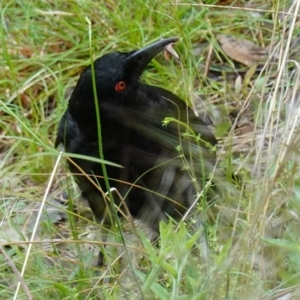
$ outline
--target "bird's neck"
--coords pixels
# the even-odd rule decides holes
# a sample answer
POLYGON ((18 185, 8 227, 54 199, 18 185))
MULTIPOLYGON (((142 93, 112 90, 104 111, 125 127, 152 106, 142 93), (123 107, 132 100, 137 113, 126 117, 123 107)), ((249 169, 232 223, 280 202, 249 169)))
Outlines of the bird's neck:
POLYGON ((81 96, 79 98, 76 94, 72 93, 70 100, 69 98, 68 110, 70 114, 76 122, 80 127, 90 127, 88 126, 94 127, 95 124, 97 124, 97 118, 96 114, 95 103, 93 97, 89 97, 86 95, 85 97, 81 96))

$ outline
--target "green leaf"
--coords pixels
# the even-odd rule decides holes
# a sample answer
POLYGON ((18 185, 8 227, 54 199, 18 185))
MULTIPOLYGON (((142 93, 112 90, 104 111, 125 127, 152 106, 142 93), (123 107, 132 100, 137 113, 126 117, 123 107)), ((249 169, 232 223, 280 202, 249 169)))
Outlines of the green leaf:
POLYGON ((266 244, 271 245, 282 248, 297 252, 300 252, 300 247, 299 243, 295 243, 287 240, 271 238, 265 238, 261 237, 261 241, 262 239, 266 244))

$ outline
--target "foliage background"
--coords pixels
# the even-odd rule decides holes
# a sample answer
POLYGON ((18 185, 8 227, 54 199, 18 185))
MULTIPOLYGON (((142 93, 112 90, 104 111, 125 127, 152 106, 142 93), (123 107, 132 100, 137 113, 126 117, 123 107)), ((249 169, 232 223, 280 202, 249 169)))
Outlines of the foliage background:
POLYGON ((245 299, 297 299, 299 295, 300 266, 299 261, 299 140, 299 1, 136 1, 93 1, 87 0, 57 1, 15 0, 1 2, 0 111, 0 216, 1 220, 0 295, 2 299, 245 299), (189 103, 194 103, 202 112, 211 116, 219 144, 218 154, 220 163, 241 176, 241 187, 213 207, 213 222, 208 223, 209 254, 205 257, 203 245, 197 244, 200 232, 192 233, 193 219, 177 225, 161 224, 161 239, 158 245, 152 245, 143 233, 134 234, 123 224, 131 260, 117 259, 123 250, 117 238, 108 241, 108 264, 99 271, 94 268, 95 254, 102 244, 97 236, 98 229, 86 204, 79 200, 78 191, 62 160, 55 168, 58 152, 53 147, 58 122, 67 106, 67 98, 82 69, 89 64, 91 47, 94 58, 115 50, 125 51, 141 47, 161 38, 179 35, 180 41, 175 48, 181 59, 180 64, 173 59, 166 60, 161 56, 154 60, 151 69, 143 75, 143 80, 170 89, 189 103), (73 197, 67 202, 64 193, 67 189, 73 197), (91 45, 89 39, 89 21, 92 29, 91 45))

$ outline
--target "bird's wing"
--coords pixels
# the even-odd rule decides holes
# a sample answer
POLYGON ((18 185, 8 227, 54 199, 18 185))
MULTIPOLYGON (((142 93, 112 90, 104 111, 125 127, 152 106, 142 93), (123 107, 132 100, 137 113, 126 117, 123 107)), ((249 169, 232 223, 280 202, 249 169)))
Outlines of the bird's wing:
POLYGON ((156 114, 152 113, 160 118, 161 123, 165 117, 172 117, 179 120, 190 127, 197 135, 200 134, 202 139, 209 143, 213 146, 218 143, 207 123, 199 117, 194 114, 194 113, 187 105, 182 99, 173 93, 163 88, 149 85, 145 84, 141 84, 138 93, 138 98, 142 103, 142 105, 148 105, 148 109, 152 109, 155 110, 156 114), (151 92, 151 95, 148 94, 151 92))

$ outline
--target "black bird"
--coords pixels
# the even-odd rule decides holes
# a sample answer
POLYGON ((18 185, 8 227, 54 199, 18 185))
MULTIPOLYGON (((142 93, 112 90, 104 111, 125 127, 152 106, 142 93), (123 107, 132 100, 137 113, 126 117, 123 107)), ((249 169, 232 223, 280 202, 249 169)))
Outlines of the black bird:
MULTIPOLYGON (((122 168, 106 165, 110 187, 115 187, 123 197, 131 215, 141 219, 157 231, 158 221, 170 216, 175 218, 181 216, 192 204, 201 190, 216 161, 209 145, 215 146, 217 142, 208 126, 189 109, 184 101, 173 93, 163 88, 143 83, 139 80, 150 61, 168 45, 176 42, 178 38, 168 38, 156 42, 142 49, 128 52, 114 52, 102 56, 93 62, 93 73, 90 65, 83 71, 69 100, 68 107, 61 120, 55 145, 63 144, 67 152, 99 158, 99 150, 97 117, 99 113, 101 122, 101 131, 104 159, 122 166, 122 168), (163 124, 165 116, 171 118, 169 124, 163 124), (97 93, 97 101, 94 94, 95 86, 97 93), (93 74, 95 79, 93 88, 93 74)), ((99 186, 105 192, 107 188, 104 182, 102 164, 81 158, 73 158, 74 164, 69 162, 69 168, 76 178, 83 195, 87 200, 98 222, 110 223, 110 219, 105 217, 107 202, 100 191, 99 186), (82 172, 88 174, 94 185, 82 172)), ((114 197, 114 202, 126 212, 119 197, 114 197)))

